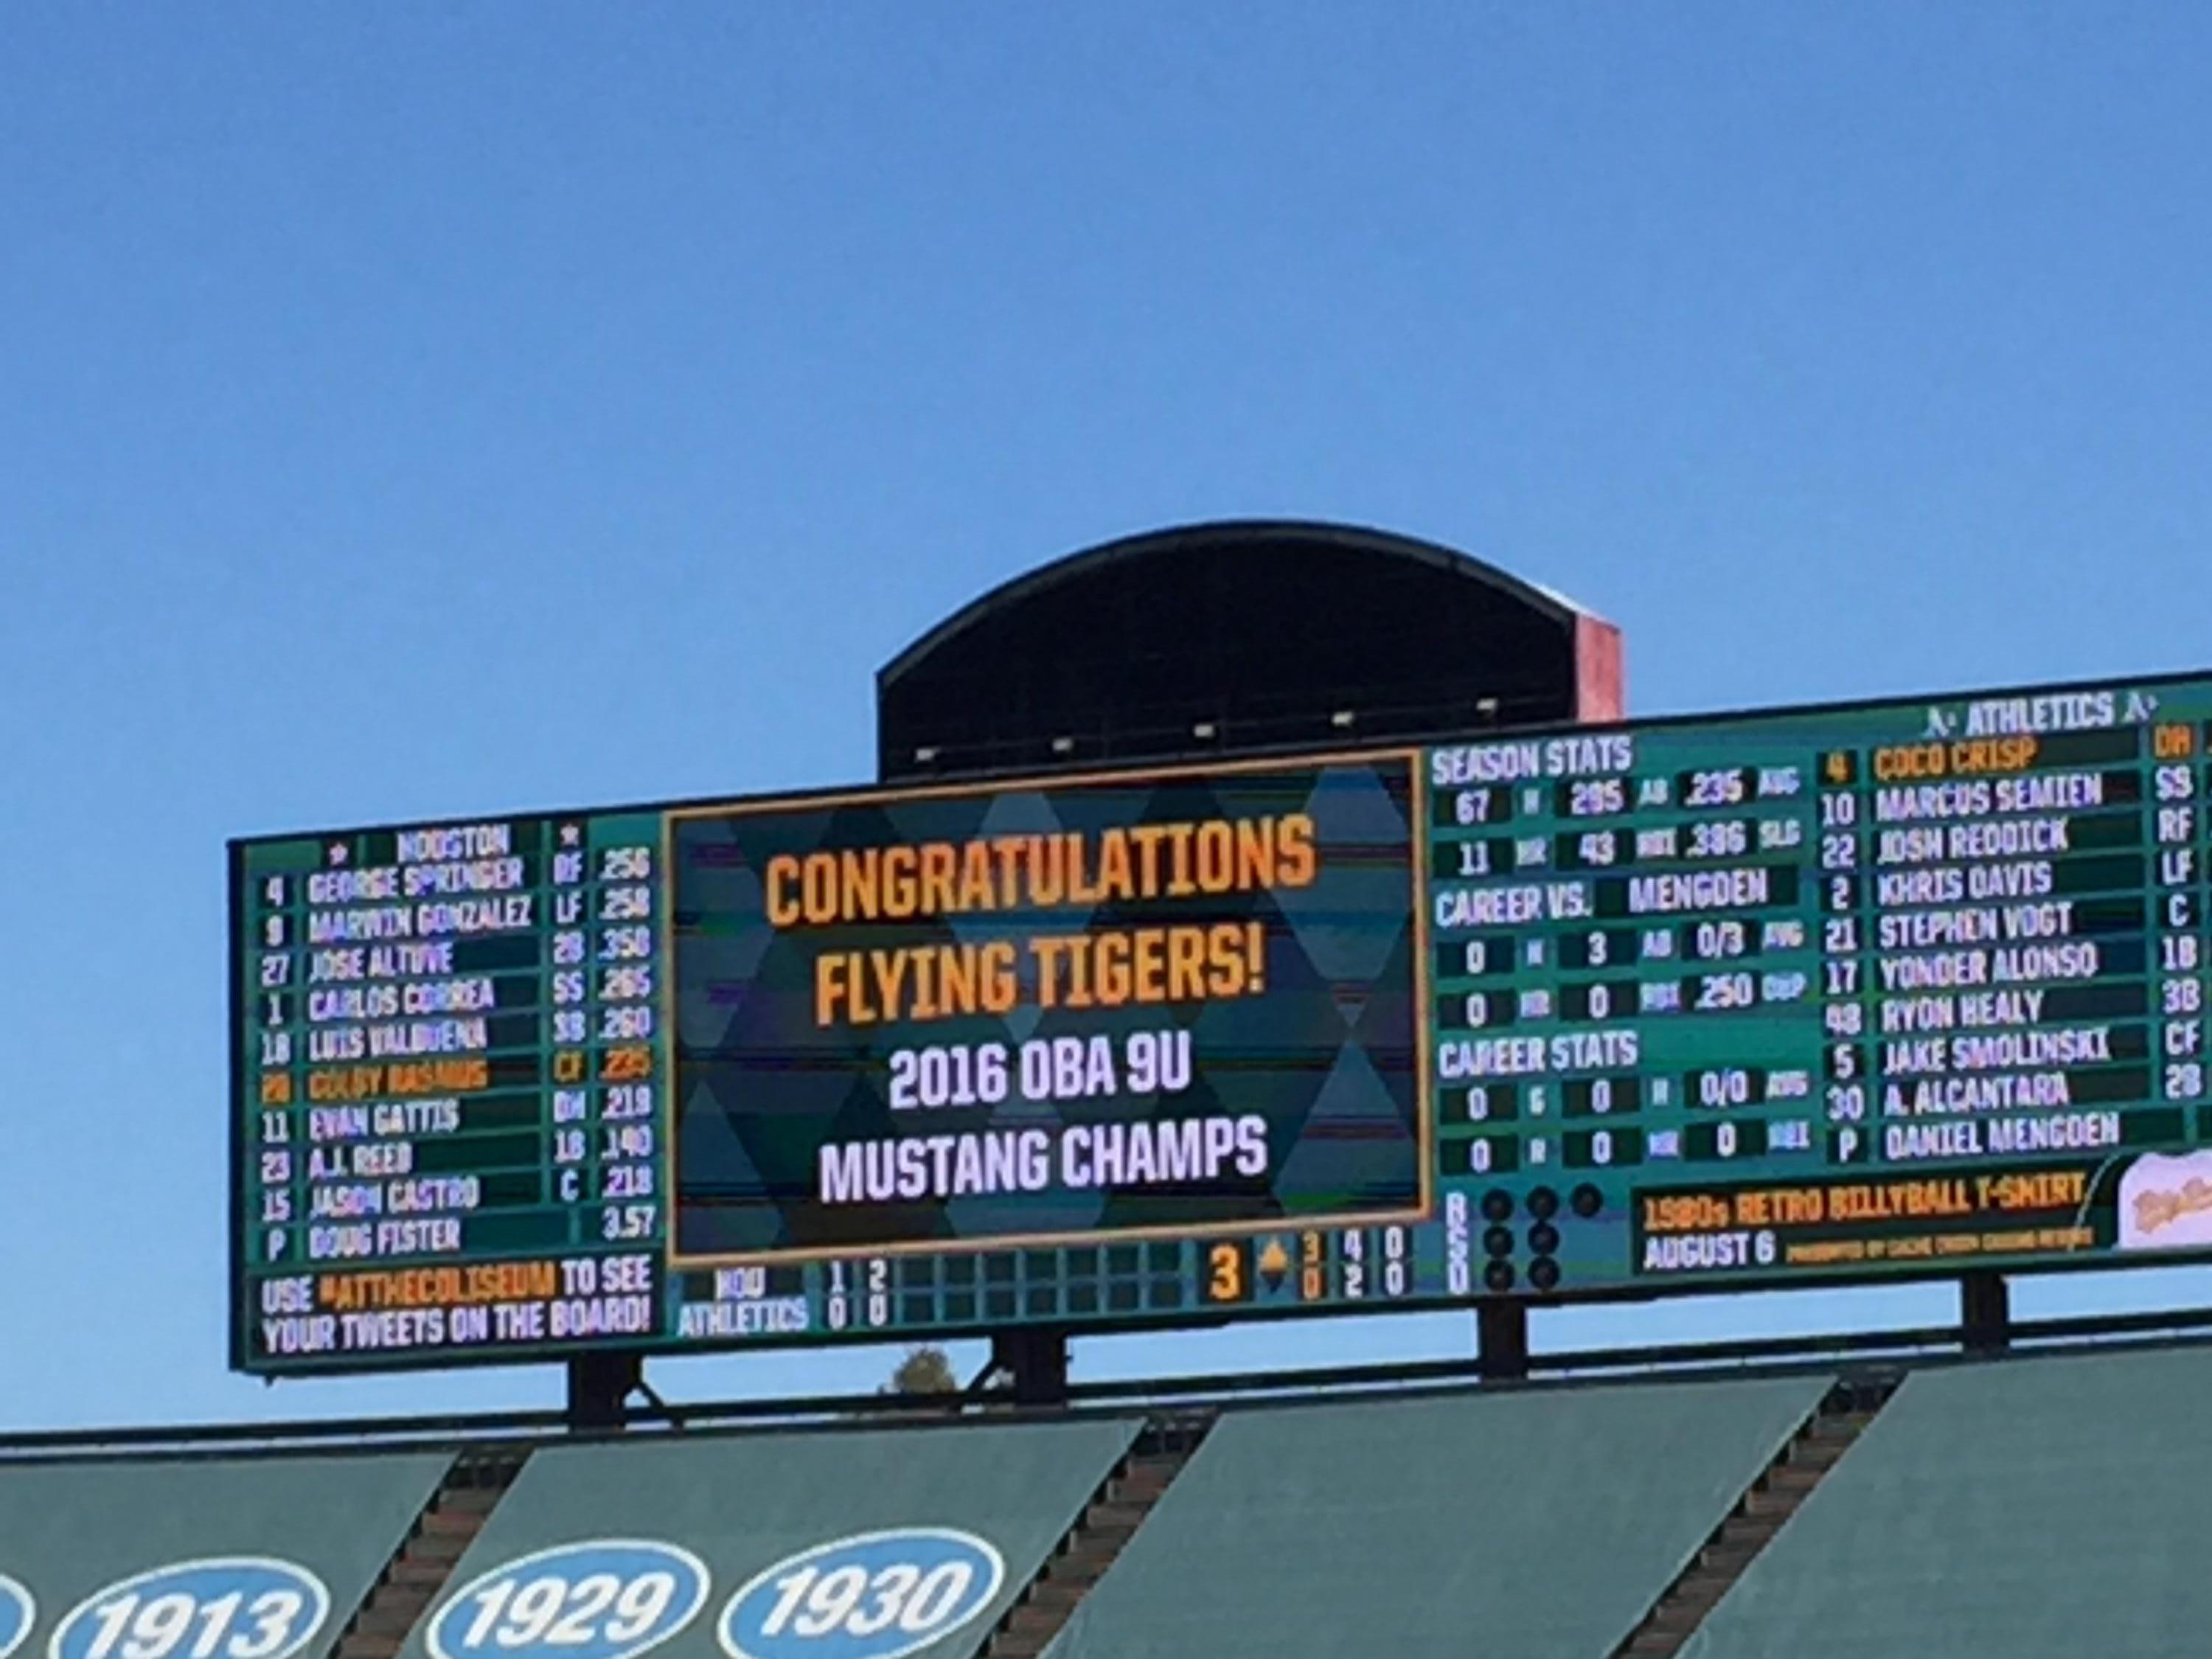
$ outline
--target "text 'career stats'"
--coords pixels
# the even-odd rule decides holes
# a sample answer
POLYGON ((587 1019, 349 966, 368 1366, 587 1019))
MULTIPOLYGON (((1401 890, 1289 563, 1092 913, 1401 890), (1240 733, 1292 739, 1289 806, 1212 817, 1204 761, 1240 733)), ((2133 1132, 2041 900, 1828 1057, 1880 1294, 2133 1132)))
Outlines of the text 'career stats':
POLYGON ((1158 770, 556 814, 234 842, 236 1364, 266 1372, 530 1357, 608 1345, 648 1350, 939 1335, 1030 1322, 1079 1330, 1514 1295, 1587 1297, 2212 1252, 2212 1102, 2203 1049, 2212 681, 2191 678, 1469 738, 1421 747, 1158 770))

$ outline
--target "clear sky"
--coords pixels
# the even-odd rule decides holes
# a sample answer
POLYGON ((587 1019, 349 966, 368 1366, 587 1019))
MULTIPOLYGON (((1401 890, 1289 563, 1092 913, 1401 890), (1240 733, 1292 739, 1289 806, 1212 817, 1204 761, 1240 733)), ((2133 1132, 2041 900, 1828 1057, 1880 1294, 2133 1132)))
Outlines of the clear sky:
MULTIPOLYGON (((1632 708, 1645 714, 2212 664, 2211 7, 2176 5, 1364 4, 129 6, 22 0, 0 8, 0 1427, 551 1403, 553 1370, 263 1388, 225 1375, 223 840, 241 832, 851 781, 872 769, 872 670, 938 617, 1012 573, 1115 534, 1206 516, 1301 515, 1362 521, 1437 538, 1567 591, 1626 628, 1632 708)), ((1467 1321, 1439 1318, 1084 1346, 1079 1374, 1464 1351, 1467 1321)), ((1934 1291, 1553 1316, 1538 1340, 1613 1340, 1943 1313, 1934 1291)), ((662 1364, 673 1395, 873 1385, 890 1362, 878 1352, 662 1364)), ((2201 1294, 2186 1274, 2035 1291, 2031 1308, 2201 1294)))

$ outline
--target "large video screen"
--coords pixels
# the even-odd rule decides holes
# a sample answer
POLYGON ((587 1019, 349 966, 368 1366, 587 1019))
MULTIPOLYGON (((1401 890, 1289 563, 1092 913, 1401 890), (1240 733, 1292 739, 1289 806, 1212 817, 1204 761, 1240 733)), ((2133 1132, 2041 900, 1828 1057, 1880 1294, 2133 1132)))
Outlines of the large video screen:
POLYGON ((264 1373, 539 1357, 605 1345, 651 1351, 948 1336, 1027 1323, 1087 1330, 1515 1296, 1564 1300, 2212 1253, 2212 1096, 2204 1074, 2206 768, 2212 680, 2008 692, 1523 733, 1401 749, 1131 772, 670 805, 246 840, 233 843, 236 1365, 264 1373))

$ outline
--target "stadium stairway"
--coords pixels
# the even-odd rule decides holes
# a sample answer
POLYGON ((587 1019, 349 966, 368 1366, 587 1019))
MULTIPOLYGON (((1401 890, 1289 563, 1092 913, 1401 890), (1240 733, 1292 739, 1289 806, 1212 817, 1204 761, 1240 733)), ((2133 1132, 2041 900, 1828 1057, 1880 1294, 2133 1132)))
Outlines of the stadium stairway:
POLYGON ((1639 1625, 1615 1650, 1613 1659, 1673 1659, 1717 1604, 1856 1441, 1895 1391, 1896 1382, 1841 1381, 1760 1475, 1639 1625))
POLYGON ((1055 1637, 1081 1600, 1107 1571, 1202 1442, 1216 1415, 1209 1412, 1152 1419, 1117 1468, 1109 1475, 1028 1586, 977 1650, 976 1659, 1036 1659, 1055 1637))
POLYGON ((494 1449, 459 1452, 404 1540, 342 1632, 333 1651, 333 1659, 394 1659, 408 1634, 445 1588, 460 1559, 521 1469, 527 1451, 494 1449))

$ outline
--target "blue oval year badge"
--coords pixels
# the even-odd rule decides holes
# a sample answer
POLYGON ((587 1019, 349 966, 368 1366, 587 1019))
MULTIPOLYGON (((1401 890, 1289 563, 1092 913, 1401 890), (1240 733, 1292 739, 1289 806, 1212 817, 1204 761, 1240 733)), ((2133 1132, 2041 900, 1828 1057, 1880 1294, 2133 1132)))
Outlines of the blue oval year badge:
POLYGON ((515 1558, 477 1576, 444 1601, 429 1626, 425 1639, 434 1659, 491 1659, 491 1656, 561 1655, 565 1659, 635 1659, 679 1633, 698 1613, 708 1597, 708 1569, 694 1553, 663 1541, 601 1538, 576 1541, 515 1558))
POLYGON ((992 1543, 970 1533, 942 1528, 909 1528, 848 1536, 791 1556, 757 1575, 732 1595, 719 1620, 718 1638, 731 1659, 892 1659, 927 1646, 977 1618, 991 1604, 1004 1578, 1004 1560, 992 1543))
POLYGON ((0 1659, 6 1659, 28 1635, 35 1620, 35 1606, 29 1591, 15 1579, 0 1572, 0 1659))
POLYGON ((297 1564, 271 1558, 226 1556, 173 1563, 111 1583, 77 1603, 58 1624, 48 1643, 49 1659, 288 1659, 307 1644, 327 1619, 330 1593, 319 1577, 297 1564))

